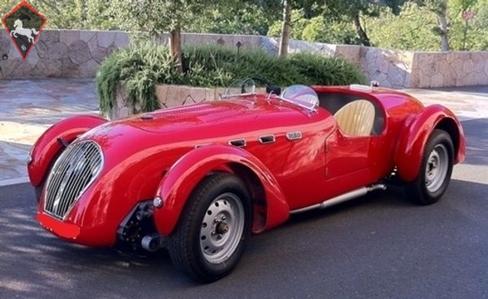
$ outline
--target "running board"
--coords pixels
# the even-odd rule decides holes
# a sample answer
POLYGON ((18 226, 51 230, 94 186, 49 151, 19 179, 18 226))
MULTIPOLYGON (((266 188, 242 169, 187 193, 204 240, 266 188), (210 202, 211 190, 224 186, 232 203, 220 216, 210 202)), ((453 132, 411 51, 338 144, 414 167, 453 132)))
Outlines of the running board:
POLYGON ((294 214, 303 212, 315 209, 323 209, 343 202, 363 196, 370 192, 374 190, 380 190, 378 189, 385 190, 387 185, 383 184, 378 184, 372 186, 360 188, 335 197, 329 199, 321 203, 306 207, 290 211, 290 214, 294 214))

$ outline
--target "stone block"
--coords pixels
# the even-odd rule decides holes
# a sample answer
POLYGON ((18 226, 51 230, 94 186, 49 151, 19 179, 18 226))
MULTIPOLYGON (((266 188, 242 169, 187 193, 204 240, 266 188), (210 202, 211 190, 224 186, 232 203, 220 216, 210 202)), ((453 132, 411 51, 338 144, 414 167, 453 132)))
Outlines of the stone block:
POLYGON ((467 74, 473 73, 474 71, 474 62, 469 58, 471 57, 466 57, 463 66, 463 72, 467 74))
POLYGON ((66 44, 64 45, 69 46, 76 41, 80 40, 80 31, 78 30, 60 30, 59 35, 60 33, 60 42, 66 44))
POLYGON ((189 88, 185 86, 173 85, 168 85, 167 93, 165 98, 166 98, 164 105, 167 107, 171 107, 180 106, 182 105, 189 95, 189 88))
POLYGON ((49 57, 49 46, 47 45, 42 41, 38 41, 35 45, 33 50, 31 51, 36 51, 39 58, 46 59, 50 58, 49 57))
POLYGON ((95 77, 97 71, 99 67, 99 65, 95 60, 91 59, 89 60, 84 62, 80 64, 79 65, 79 73, 80 77, 95 77))
POLYGON ((464 74, 463 69, 464 63, 459 57, 455 59, 451 64, 452 69, 455 71, 458 76, 462 76, 464 74))
POLYGON ((484 73, 479 73, 477 74, 476 75, 476 85, 488 85, 488 75, 487 75, 484 73))
POLYGON ((25 61, 20 58, 16 58, 14 59, 10 59, 4 62, 6 62, 7 63, 2 63, 2 71, 4 78, 16 79, 23 78, 32 78, 33 68, 29 63, 25 61))
POLYGON ((96 31, 92 31, 84 30, 82 31, 80 31, 80 40, 84 41, 88 43, 93 37, 96 37, 96 31))
POLYGON ((61 77, 79 77, 80 75, 80 73, 79 66, 71 61, 69 58, 66 58, 61 60, 61 77))
POLYGON ((107 49, 107 56, 118 50, 117 46, 115 44, 111 44, 107 49))
POLYGON ((159 103, 161 107, 166 107, 166 99, 168 91, 168 86, 170 85, 162 84, 158 84, 160 85, 156 85, 155 89, 157 98, 159 103))
POLYGON ((5 54, 9 55, 10 54, 11 44, 12 42, 10 38, 2 38, 4 37, 0 38, 0 57, 5 54))
POLYGON ((61 68, 62 64, 60 60, 43 59, 39 59, 39 60, 35 67, 37 70, 37 72, 39 72, 45 76, 43 77, 60 77, 61 73, 61 68))
POLYGON ((112 44, 114 43, 116 36, 116 32, 110 31, 100 31, 96 33, 97 37, 98 44, 100 47, 104 47, 106 48, 112 44))
POLYGON ((92 35, 94 36, 86 42, 90 51, 90 53, 94 53, 99 47, 98 42, 96 35, 92 35))
POLYGON ((91 51, 91 55, 95 61, 99 64, 106 58, 108 54, 108 50, 106 48, 98 47, 93 51, 91 51))
POLYGON ((56 43, 49 44, 49 50, 48 48, 49 54, 49 58, 52 59, 63 59, 67 57, 68 57, 68 48, 65 43, 60 42, 56 42, 56 43))
POLYGON ((191 87, 189 91, 189 96, 193 101, 194 103, 198 103, 204 101, 206 98, 206 90, 205 88, 195 87, 191 87))
POLYGON ((38 41, 44 41, 45 44, 55 43, 60 41, 60 31, 58 30, 48 30, 44 29, 41 33, 39 37, 38 41))
POLYGON ((444 85, 444 78, 443 74, 439 73, 435 73, 431 78, 431 87, 435 88, 436 87, 443 87, 444 85))
POLYGON ((130 41, 129 38, 128 34, 125 32, 118 31, 116 34, 115 39, 113 44, 118 48, 120 49, 128 47, 130 41))
POLYGON ((70 45, 69 48, 68 55, 72 62, 76 64, 82 64, 92 59, 88 45, 86 42, 79 40, 70 45))

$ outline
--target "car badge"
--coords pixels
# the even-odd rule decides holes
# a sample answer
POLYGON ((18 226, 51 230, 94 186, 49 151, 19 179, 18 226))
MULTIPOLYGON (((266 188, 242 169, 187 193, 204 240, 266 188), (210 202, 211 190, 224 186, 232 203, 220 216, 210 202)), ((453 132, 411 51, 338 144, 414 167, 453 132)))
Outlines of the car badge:
POLYGON ((2 23, 24 61, 26 59, 39 37, 41 32, 47 21, 48 20, 26 1, 24 0, 19 4, 5 16, 2 19, 2 23))

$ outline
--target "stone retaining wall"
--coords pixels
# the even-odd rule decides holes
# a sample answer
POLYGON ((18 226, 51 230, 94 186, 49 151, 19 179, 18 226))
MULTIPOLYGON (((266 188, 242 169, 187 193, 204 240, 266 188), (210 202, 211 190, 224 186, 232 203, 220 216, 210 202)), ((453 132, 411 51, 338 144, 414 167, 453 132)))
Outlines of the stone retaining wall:
MULTIPOLYGON (((167 108, 204 102, 207 101, 211 101, 219 98, 219 96, 225 92, 225 88, 208 88, 161 84, 162 85, 156 85, 156 94, 161 108, 167 108)), ((138 106, 134 107, 129 101, 128 103, 127 94, 123 85, 125 83, 121 82, 117 87, 116 94, 116 103, 112 109, 104 116, 111 120, 124 118, 134 114, 140 113, 142 107, 138 106)))
MULTIPOLYGON (((488 52, 414 52, 349 45, 336 45, 290 40, 289 52, 310 51, 329 57, 343 57, 356 65, 367 75, 368 79, 378 81, 381 86, 399 88, 419 88, 482 85, 488 85, 488 52)), ((128 35, 124 32, 118 31, 43 30, 25 62, 23 61, 6 31, 3 28, 0 32, 0 58, 7 58, 0 61, 0 79, 38 78, 55 77, 94 77, 100 64, 106 56, 118 49, 126 47, 129 43, 128 35)), ((278 53, 279 39, 265 36, 198 34, 182 34, 183 44, 200 44, 207 43, 239 48, 262 48, 273 56, 278 53)), ((162 34, 161 41, 166 43, 167 35, 162 34)))

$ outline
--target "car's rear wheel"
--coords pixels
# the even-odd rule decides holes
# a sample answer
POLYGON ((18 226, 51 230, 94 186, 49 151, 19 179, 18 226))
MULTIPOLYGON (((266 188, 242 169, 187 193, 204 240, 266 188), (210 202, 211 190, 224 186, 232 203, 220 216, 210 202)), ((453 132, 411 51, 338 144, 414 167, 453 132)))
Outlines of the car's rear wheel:
POLYGON ((419 174, 414 181, 406 183, 405 188, 406 193, 409 198, 416 203, 426 205, 437 202, 445 192, 449 184, 452 172, 453 166, 454 147, 450 135, 446 132, 442 130, 436 129, 432 133, 425 147, 421 162, 421 166, 419 174))
POLYGON ((215 281, 229 274, 239 262, 251 232, 251 202, 249 193, 244 183, 236 176, 225 173, 219 173, 210 176, 203 180, 193 193, 189 200, 175 232, 171 235, 168 241, 168 249, 174 265, 193 279, 199 282, 207 283, 215 281))

